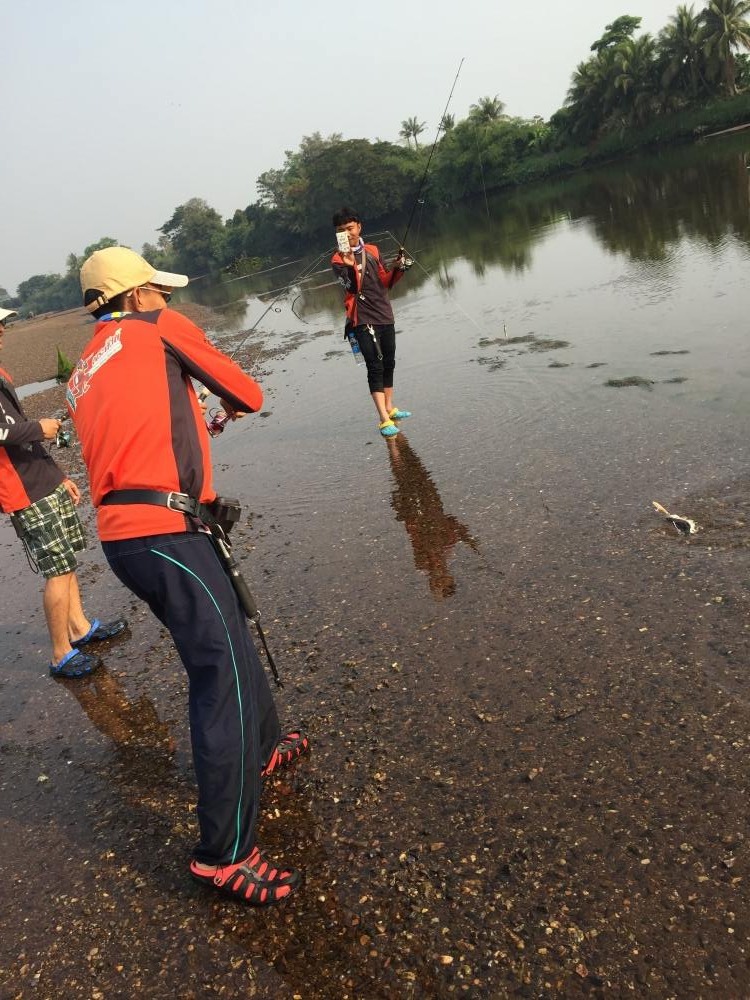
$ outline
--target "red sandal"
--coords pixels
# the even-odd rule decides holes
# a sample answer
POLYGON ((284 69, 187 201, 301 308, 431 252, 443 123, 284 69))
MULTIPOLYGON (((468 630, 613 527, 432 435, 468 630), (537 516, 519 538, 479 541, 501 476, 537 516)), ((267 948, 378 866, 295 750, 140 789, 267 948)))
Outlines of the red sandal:
POLYGON ((301 756, 309 751, 310 745, 309 737, 301 731, 294 731, 285 735, 276 746, 268 762, 261 772, 261 777, 266 778, 281 768, 285 767, 297 760, 301 756))
POLYGON ((301 873, 293 868, 282 868, 275 866, 262 855, 256 846, 249 856, 238 864, 219 866, 207 866, 193 859, 190 864, 190 874, 194 880, 248 905, 259 906, 271 905, 280 902, 289 896, 301 884, 301 873))

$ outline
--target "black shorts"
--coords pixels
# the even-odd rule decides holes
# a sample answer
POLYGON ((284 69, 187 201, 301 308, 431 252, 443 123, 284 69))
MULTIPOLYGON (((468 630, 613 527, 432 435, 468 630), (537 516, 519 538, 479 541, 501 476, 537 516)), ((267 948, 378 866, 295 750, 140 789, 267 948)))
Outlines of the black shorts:
POLYGON ((367 376, 370 392, 383 391, 387 388, 392 388, 394 383, 395 357, 395 327, 392 323, 388 325, 361 325, 354 328, 355 334, 367 367, 367 376))

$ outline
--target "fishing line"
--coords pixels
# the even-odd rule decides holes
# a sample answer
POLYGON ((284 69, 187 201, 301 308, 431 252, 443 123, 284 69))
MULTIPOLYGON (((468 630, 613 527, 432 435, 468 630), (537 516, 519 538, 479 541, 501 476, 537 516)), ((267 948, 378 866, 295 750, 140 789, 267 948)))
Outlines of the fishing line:
MULTIPOLYGON (((228 356, 232 360, 266 316, 284 296, 290 290, 314 275, 319 264, 328 251, 324 251, 310 264, 305 267, 292 281, 285 285, 264 294, 275 294, 275 298, 270 302, 258 318, 246 332, 242 339, 228 356)), ((251 362, 250 367, 256 363, 262 353, 263 347, 251 362)), ((217 308, 225 308, 233 303, 229 303, 217 308)), ((246 296, 234 301, 246 300, 246 296)))
MULTIPOLYGON (((270 273, 277 270, 297 264, 304 260, 304 257, 289 261, 285 261, 279 264, 257 271, 252 271, 246 274, 240 275, 225 279, 222 283, 224 285, 270 273)), ((234 265, 231 264, 221 270, 227 270, 234 265)))
MULTIPOLYGON (((276 296, 246 333, 228 357, 232 360, 265 317, 288 292, 321 274, 328 272, 328 268, 318 268, 319 264, 331 251, 325 248, 311 263, 306 266, 291 281, 284 285, 259 294, 276 296)), ((304 291, 311 291, 336 285, 339 283, 335 280, 301 291, 291 303, 291 309, 297 319, 306 322, 293 308, 304 291)), ((241 277, 247 279, 289 266, 305 258, 299 258, 264 270, 241 277)), ((243 296, 228 303, 213 307, 216 312, 226 309, 239 302, 246 301, 248 296, 243 296)), ((373 239, 385 235, 396 241, 392 233, 386 229, 372 234, 369 238, 373 239)), ((249 363, 250 370, 258 362, 265 348, 262 346, 258 353, 249 363)), ((229 284, 242 278, 232 278, 222 283, 229 284)), ((205 400, 210 393, 208 393, 201 398, 205 400)))
MULTIPOLYGON (((466 310, 452 291, 448 287, 443 291, 452 301, 454 305, 477 331, 481 336, 487 336, 489 331, 481 326, 466 310)), ((523 374, 529 378, 536 386, 541 391, 543 387, 539 379, 532 370, 523 368, 510 354, 510 357, 518 372, 523 374)), ((432 273, 415 257, 409 251, 409 256, 413 259, 415 263, 431 281, 434 277, 434 273, 432 273)), ((509 347, 511 343, 508 339, 507 325, 503 320, 503 335, 509 347)), ((389 232, 388 235, 395 241, 395 234, 389 232)))
MULTIPOLYGON (((323 251, 310 265, 305 267, 289 285, 284 286, 242 338, 228 357, 232 360, 265 317, 288 290, 313 273, 327 251, 323 251)), ((215 436, 222 432, 229 417, 224 410, 209 411, 210 420, 206 423, 211 436, 215 436)), ((262 343, 256 355, 249 360, 247 367, 248 371, 252 370, 257 364, 265 349, 265 344, 262 343)), ((211 394, 210 390, 203 385, 198 392, 199 402, 204 403, 211 394)))
MULTIPOLYGON (((295 306, 300 297, 307 292, 313 292, 320 289, 337 286, 339 283, 337 279, 304 289, 292 300, 290 308, 295 317, 303 323, 308 325, 306 320, 297 312, 295 306)), ((264 294, 271 294, 275 291, 282 291, 290 290, 301 285, 306 281, 311 279, 320 274, 328 273, 328 266, 317 271, 315 270, 310 271, 304 278, 295 280, 279 289, 274 290, 264 294)), ((368 234, 368 238, 373 240, 381 236, 386 235, 393 239, 392 234, 386 230, 382 230, 372 234, 368 234)), ((325 250, 318 256, 318 261, 329 254, 330 250, 325 250)))
MULTIPOLYGON (((464 308, 455 296, 447 290, 447 293, 458 309, 470 323, 480 334, 485 335, 487 331, 481 327, 478 323, 464 308)), ((409 256, 414 262, 424 273, 431 281, 434 277, 434 273, 429 271, 413 253, 409 250, 409 256)), ((396 237, 391 233, 387 234, 395 241, 396 237)))
MULTIPOLYGON (((258 298, 279 293, 279 297, 283 297, 283 293, 287 292, 320 274, 327 273, 329 268, 325 267, 318 270, 309 270, 307 274, 303 272, 288 283, 275 288, 255 293, 258 298)), ((287 266, 298 261, 293 261, 282 264, 263 272, 256 272, 222 282, 222 286, 238 280, 247 280, 261 274, 287 266)), ((238 302, 246 301, 248 296, 244 295, 234 300, 211 307, 213 311, 218 312, 230 307, 238 302)), ((329 250, 325 250, 318 257, 313 267, 324 257, 328 255, 329 250)))
MULTIPOLYGON (((260 295, 273 295, 280 292, 279 297, 282 297, 284 293, 289 291, 318 274, 322 274, 327 272, 329 268, 322 268, 318 270, 309 271, 302 279, 298 277, 283 286, 279 286, 273 289, 258 294, 260 295)), ((327 250, 320 256, 327 256, 328 252, 327 250)))
POLYGON ((478 130, 475 129, 474 134, 479 164, 486 211, 488 220, 490 219, 490 212, 487 193, 483 163, 478 137, 478 130))
POLYGON ((435 139, 415 198, 412 207, 404 235, 399 246, 403 247, 406 241, 413 219, 429 170, 430 166, 440 135, 441 131, 445 132, 444 125, 445 119, 462 66, 464 61, 464 57, 462 57, 452 85, 444 111, 439 123, 435 139))

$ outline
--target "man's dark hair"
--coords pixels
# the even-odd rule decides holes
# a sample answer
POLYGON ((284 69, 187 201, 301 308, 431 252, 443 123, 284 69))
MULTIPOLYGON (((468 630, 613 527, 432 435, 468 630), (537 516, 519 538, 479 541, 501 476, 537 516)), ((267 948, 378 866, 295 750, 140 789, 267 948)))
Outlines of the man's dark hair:
MULTIPOLYGON (((113 312, 123 311, 128 292, 122 292, 114 297, 104 304, 96 309, 92 314, 96 319, 113 312)), ((92 302, 99 298, 102 293, 98 290, 94 289, 88 289, 84 296, 84 306, 88 306, 92 302)))
POLYGON ((343 207, 336 212, 335 212, 332 218, 332 222, 334 229, 353 221, 361 224, 362 220, 357 212, 347 207, 343 207))

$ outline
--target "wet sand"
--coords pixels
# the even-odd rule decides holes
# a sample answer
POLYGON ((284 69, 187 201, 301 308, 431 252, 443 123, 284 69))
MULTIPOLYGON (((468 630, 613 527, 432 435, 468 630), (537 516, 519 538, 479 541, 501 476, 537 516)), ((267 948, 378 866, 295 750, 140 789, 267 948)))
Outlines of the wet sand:
MULTIPOLYGON (((187 880, 186 865, 196 832, 183 673, 162 627, 110 576, 92 532, 79 577, 90 613, 129 616, 132 635, 104 650, 106 667, 87 681, 52 681, 46 673, 46 634, 35 580, 7 523, 0 526, 4 611, 0 640, 0 818, 4 907, 0 919, 0 995, 11 998, 256 996, 261 998, 743 996, 748 994, 746 763, 748 723, 748 560, 750 488, 739 454, 734 470, 716 462, 721 431, 703 441, 706 489, 680 496, 680 505, 704 530, 686 539, 646 508, 620 504, 628 476, 647 475, 656 421, 631 409, 627 390, 609 390, 613 442, 626 418, 631 472, 606 467, 607 444, 581 427, 549 428, 546 451, 529 467, 520 425, 511 426, 501 489, 484 488, 484 469, 468 467, 437 406, 388 446, 361 414, 362 388, 338 387, 344 419, 332 418, 328 443, 319 434, 330 396, 298 402, 306 384, 283 351, 257 369, 268 391, 264 415, 230 429, 213 445, 218 484, 249 502, 234 541, 266 616, 267 633, 287 684, 279 696, 281 718, 304 723, 313 737, 313 754, 266 789, 259 839, 269 853, 305 869, 305 886, 286 906, 256 913, 213 897, 187 880), (591 455, 590 475, 577 475, 572 497, 562 490, 574 446, 591 455)), ((10 332, 0 365, 32 382, 49 377, 48 339, 29 330, 22 356, 12 354, 10 332)), ((690 479, 690 450, 668 441, 659 454, 664 482, 690 479)), ((37 416, 62 408, 61 388, 27 400, 27 410, 37 416)), ((76 443, 58 456, 80 482, 83 478, 76 443)), ((344 363, 338 335, 318 368, 344 363)), ((72 357, 81 331, 75 327, 62 348, 72 357)))

